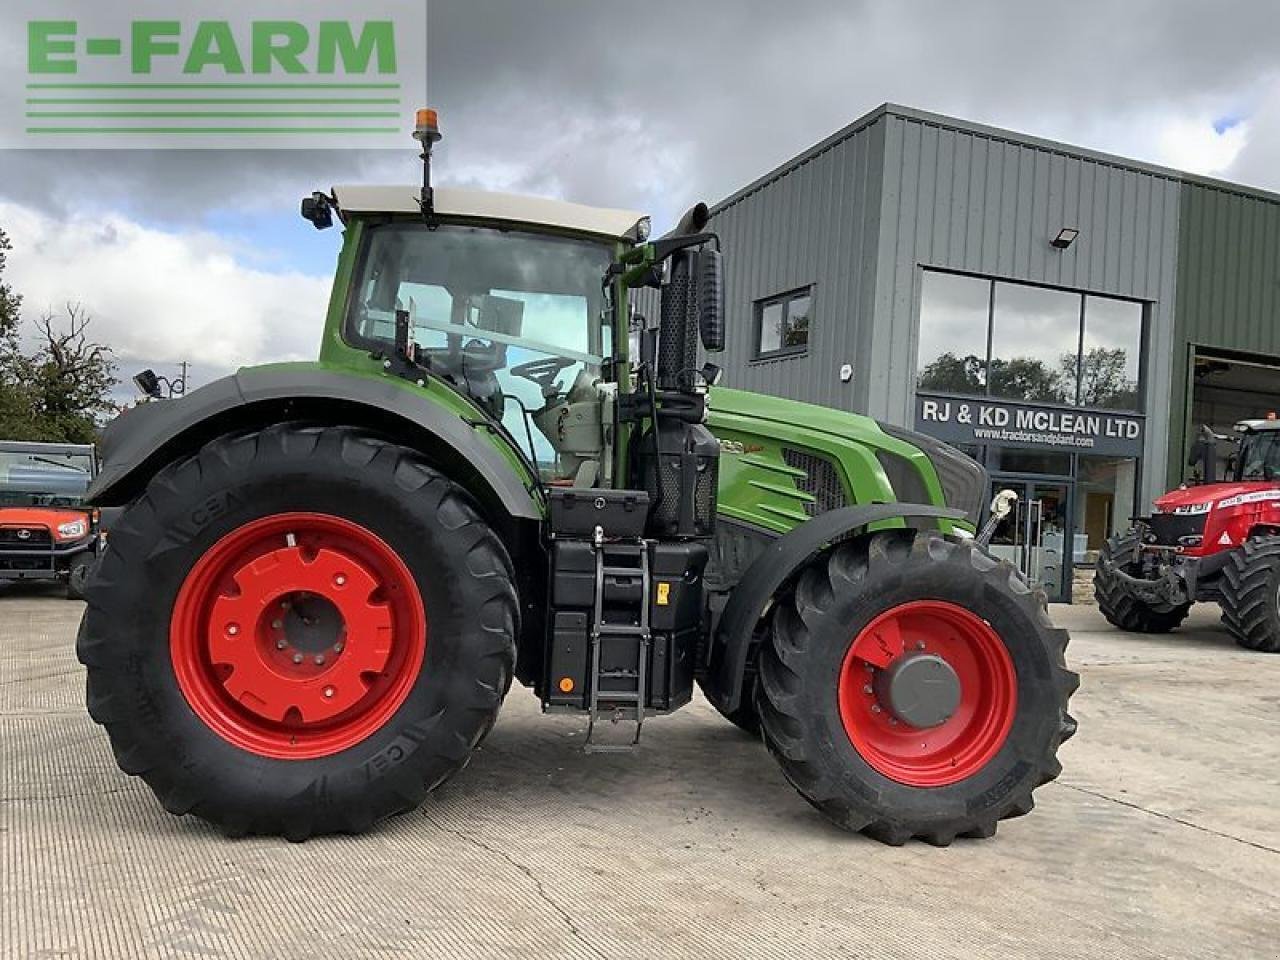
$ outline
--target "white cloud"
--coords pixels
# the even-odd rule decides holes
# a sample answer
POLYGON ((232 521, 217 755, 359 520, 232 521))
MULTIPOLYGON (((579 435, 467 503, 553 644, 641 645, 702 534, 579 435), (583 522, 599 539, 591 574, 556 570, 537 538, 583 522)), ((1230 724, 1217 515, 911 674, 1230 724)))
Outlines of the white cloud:
POLYGON ((239 366, 269 361, 312 359, 316 354, 328 296, 329 279, 290 272, 273 273, 245 266, 231 242, 207 232, 168 232, 146 227, 117 214, 64 219, 27 207, 0 201, 0 222, 13 243, 5 278, 24 296, 23 316, 31 320, 49 308, 59 312, 66 302, 79 302, 93 318, 92 336, 112 346, 126 379, 137 367, 191 360, 207 375, 226 373, 239 366))
POLYGON ((1204 175, 1221 175, 1230 168, 1250 137, 1251 127, 1248 122, 1239 122, 1219 132, 1211 117, 1176 117, 1166 124, 1161 133, 1159 145, 1159 162, 1173 168, 1204 175))

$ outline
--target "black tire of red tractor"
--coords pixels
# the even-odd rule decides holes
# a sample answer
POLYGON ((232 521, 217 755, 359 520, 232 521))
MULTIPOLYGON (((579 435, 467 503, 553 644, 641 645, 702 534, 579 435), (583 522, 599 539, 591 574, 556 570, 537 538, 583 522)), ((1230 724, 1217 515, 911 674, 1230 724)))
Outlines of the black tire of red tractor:
POLYGON ((1095 566, 1094 591, 1099 610, 1112 625, 1129 632, 1156 634, 1171 632, 1187 618, 1192 603, 1188 603, 1160 608, 1150 606, 1132 594, 1125 583, 1115 574, 1116 567, 1112 557, 1118 554, 1128 554, 1141 535, 1137 530, 1131 529, 1127 532, 1110 537, 1103 546, 1095 566))
POLYGON ((412 451, 352 428, 288 423, 211 441, 197 453, 161 470, 119 520, 91 582, 77 643, 78 657, 87 668, 87 705, 92 718, 106 728, 119 767, 143 778, 170 813, 198 815, 230 835, 281 835, 297 842, 318 834, 362 832, 380 820, 420 805, 427 793, 463 767, 492 725, 512 677, 519 611, 511 561, 501 542, 479 516, 468 495, 412 451), (317 759, 287 760, 254 754, 223 739, 196 716, 179 687, 170 655, 169 626, 176 593, 195 561, 225 534, 257 518, 290 511, 322 512, 362 525, 384 540, 408 566, 425 606, 428 628, 423 666, 403 702, 383 725, 354 746, 317 759))
POLYGON ((67 589, 67 598, 71 600, 78 600, 83 601, 85 597, 85 588, 97 559, 93 553, 83 553, 78 555, 71 561, 68 572, 67 589))
POLYGON ((1280 653, 1280 537, 1251 538, 1230 554, 1224 567, 1221 590, 1222 621, 1240 646, 1259 652, 1280 653))
POLYGON ((915 837, 942 847, 957 837, 984 838, 994 835, 998 820, 1027 814, 1033 807, 1032 791, 1059 775, 1058 746, 1075 733, 1076 723, 1067 712, 1067 702, 1078 685, 1078 676, 1066 668, 1064 654, 1069 635, 1049 622, 1043 590, 1030 587, 1010 564, 997 560, 970 543, 934 533, 899 530, 868 534, 842 544, 810 564, 797 580, 792 593, 775 605, 770 638, 761 651, 757 702, 765 743, 799 793, 836 825, 897 846, 915 837), (999 751, 976 773, 951 785, 922 788, 901 783, 879 773, 856 750, 842 723, 837 690, 842 662, 854 636, 876 616, 898 605, 921 599, 939 599, 963 606, 988 622, 1004 642, 1016 671, 1017 703, 1013 726, 999 751))

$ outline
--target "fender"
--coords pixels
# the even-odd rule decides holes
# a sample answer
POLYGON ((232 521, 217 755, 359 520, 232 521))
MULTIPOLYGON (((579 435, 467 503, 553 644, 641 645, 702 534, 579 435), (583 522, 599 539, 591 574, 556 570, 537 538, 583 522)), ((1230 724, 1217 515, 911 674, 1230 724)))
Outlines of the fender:
POLYGON ((441 467, 451 472, 457 481, 486 489, 507 514, 514 518, 540 520, 542 515, 537 503, 509 462, 465 418, 390 379, 355 376, 313 364, 247 369, 213 382, 180 399, 143 403, 110 422, 101 437, 102 469, 89 488, 85 499, 97 506, 121 506, 130 501, 165 463, 230 430, 316 415, 336 407, 407 435, 424 434, 439 442, 446 453, 441 467))
POLYGON ((752 563, 733 590, 718 623, 712 647, 705 692, 721 711, 731 712, 739 707, 751 643, 757 625, 779 588, 833 539, 879 521, 899 519, 965 520, 964 511, 934 506, 893 503, 856 505, 826 512, 799 525, 770 544, 752 563))

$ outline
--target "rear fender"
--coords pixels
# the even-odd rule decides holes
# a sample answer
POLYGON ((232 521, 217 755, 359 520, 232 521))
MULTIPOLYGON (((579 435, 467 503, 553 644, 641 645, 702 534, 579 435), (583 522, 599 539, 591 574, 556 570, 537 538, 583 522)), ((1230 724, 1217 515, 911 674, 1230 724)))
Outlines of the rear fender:
POLYGON ((912 521, 932 521, 932 525, 941 528, 950 521, 964 519, 963 511, 934 506, 894 503, 857 505, 826 512, 801 524, 771 543, 752 563, 734 588, 719 620, 711 648, 705 692, 722 712, 728 713, 738 709, 744 692, 744 680, 752 642, 758 624, 769 608, 777 592, 836 538, 865 529, 872 524, 888 520, 902 520, 915 527, 912 521))
POLYGON ((86 500, 98 507, 123 506, 139 495, 152 476, 172 460, 192 454, 212 438, 234 430, 256 428, 290 419, 309 419, 371 427, 396 441, 418 449, 450 477, 471 491, 492 519, 540 520, 543 515, 533 479, 514 465, 518 457, 503 454, 496 439, 488 435, 481 417, 473 421, 421 391, 387 377, 356 376, 309 363, 246 370, 213 382, 183 398, 142 404, 115 419, 102 434, 102 469, 89 488, 86 500))

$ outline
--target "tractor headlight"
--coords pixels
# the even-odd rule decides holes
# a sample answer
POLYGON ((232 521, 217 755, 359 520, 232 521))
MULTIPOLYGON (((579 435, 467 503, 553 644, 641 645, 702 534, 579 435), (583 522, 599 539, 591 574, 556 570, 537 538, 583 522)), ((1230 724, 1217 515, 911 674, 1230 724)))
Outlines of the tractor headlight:
POLYGON ((58 525, 57 532, 60 537, 67 538, 76 538, 84 536, 87 531, 87 526, 84 520, 76 520, 67 522, 58 525))
POLYGON ((651 233, 651 218, 647 216, 641 218, 635 226, 635 232, 637 241, 643 243, 647 241, 651 233))

